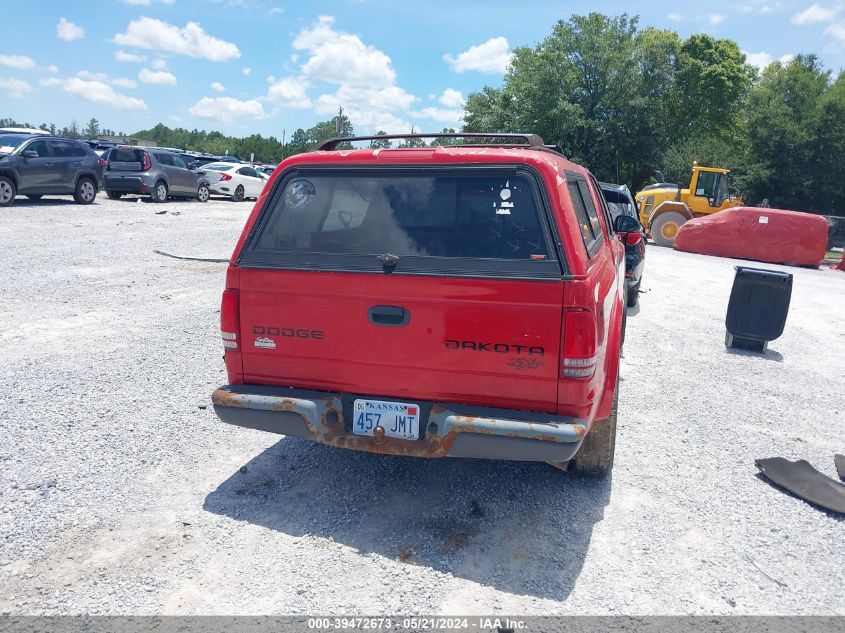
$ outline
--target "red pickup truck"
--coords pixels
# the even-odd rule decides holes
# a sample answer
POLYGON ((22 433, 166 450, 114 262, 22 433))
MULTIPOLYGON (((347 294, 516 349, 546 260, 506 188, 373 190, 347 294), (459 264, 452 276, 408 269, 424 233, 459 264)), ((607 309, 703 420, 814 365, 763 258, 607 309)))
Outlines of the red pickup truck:
POLYGON ((306 438, 328 445, 385 454, 430 457, 451 456, 549 462, 570 471, 604 476, 613 464, 620 351, 624 336, 626 295, 624 250, 595 177, 532 134, 457 135, 471 144, 393 149, 337 149, 365 137, 327 141, 313 152, 293 156, 278 166, 250 215, 230 261, 221 307, 221 330, 229 382, 211 395, 218 418, 235 425, 306 438))

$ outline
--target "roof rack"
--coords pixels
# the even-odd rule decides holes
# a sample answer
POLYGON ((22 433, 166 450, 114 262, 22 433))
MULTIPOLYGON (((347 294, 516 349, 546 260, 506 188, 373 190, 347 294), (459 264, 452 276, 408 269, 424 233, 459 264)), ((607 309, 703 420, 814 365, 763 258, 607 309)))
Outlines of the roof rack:
POLYGON ((502 139, 521 140, 521 143, 502 143, 501 145, 508 146, 512 145, 533 148, 545 148, 543 138, 535 134, 521 133, 476 133, 468 132, 466 133, 400 134, 390 135, 364 136, 334 138, 323 141, 316 147, 317 151, 331 151, 336 149, 339 144, 362 141, 409 139, 420 138, 448 138, 471 139, 502 139))

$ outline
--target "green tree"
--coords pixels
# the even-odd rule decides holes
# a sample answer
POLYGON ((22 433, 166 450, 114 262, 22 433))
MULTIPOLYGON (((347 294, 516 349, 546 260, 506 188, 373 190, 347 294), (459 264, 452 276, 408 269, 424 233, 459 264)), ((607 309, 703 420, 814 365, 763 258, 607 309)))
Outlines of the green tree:
POLYGON ((100 128, 98 120, 95 118, 91 118, 86 127, 82 132, 85 137, 89 139, 94 139, 100 135, 100 128))
POLYGON ((819 101, 815 131, 816 149, 812 165, 812 186, 817 189, 818 211, 827 214, 845 216, 845 151, 845 74, 840 73, 837 79, 819 101))
POLYGON ((699 135, 702 130, 718 135, 735 124, 743 98, 750 88, 756 71, 745 62, 745 57, 736 42, 725 39, 716 39, 708 35, 694 35, 682 43, 676 62, 674 85, 667 101, 671 135, 677 138, 686 138, 699 135))
POLYGON ((467 97, 464 131, 531 131, 562 147, 567 156, 589 167, 599 178, 627 183, 636 189, 661 166, 671 146, 700 143, 707 137, 716 137, 714 145, 728 144, 742 126, 741 105, 755 76, 735 42, 698 34, 683 42, 674 31, 638 27, 638 19, 624 14, 614 17, 593 13, 585 16, 577 15, 556 24, 548 37, 535 47, 518 47, 502 88, 487 87, 467 97))
MULTIPOLYGON (((386 149, 391 147, 391 141, 388 139, 378 139, 370 141, 369 148, 372 149, 386 149)), ((377 132, 377 136, 387 136, 386 132, 381 130, 377 132)))
POLYGON ((773 206, 798 210, 816 210, 822 207, 824 196, 817 184, 828 167, 831 158, 821 153, 828 134, 841 135, 845 120, 830 121, 829 116, 840 111, 839 88, 828 97, 830 71, 824 71, 815 55, 800 55, 786 65, 775 63, 766 68, 748 99, 748 131, 751 150, 761 163, 760 173, 751 192, 755 198, 768 198, 773 206), (833 126, 830 130, 822 128, 822 111, 827 122, 833 126))

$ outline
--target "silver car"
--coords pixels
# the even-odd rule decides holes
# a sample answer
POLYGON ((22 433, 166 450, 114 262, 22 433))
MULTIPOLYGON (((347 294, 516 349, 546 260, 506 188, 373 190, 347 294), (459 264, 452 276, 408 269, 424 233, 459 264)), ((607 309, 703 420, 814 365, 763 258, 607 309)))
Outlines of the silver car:
POLYGON ((190 169, 182 157, 172 152, 159 149, 127 146, 120 146, 109 151, 106 158, 105 189, 109 198, 118 199, 125 194, 149 195, 152 201, 159 203, 165 202, 169 197, 194 198, 205 203, 209 197, 209 183, 205 177, 190 169))

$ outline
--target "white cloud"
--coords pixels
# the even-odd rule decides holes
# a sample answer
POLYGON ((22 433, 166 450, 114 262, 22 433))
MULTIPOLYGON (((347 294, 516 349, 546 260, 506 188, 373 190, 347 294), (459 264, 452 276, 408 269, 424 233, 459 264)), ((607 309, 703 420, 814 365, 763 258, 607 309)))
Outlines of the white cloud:
POLYGON ((391 86, 395 81, 396 75, 388 55, 371 45, 365 45, 358 36, 333 29, 334 17, 321 15, 315 25, 300 32, 293 41, 293 49, 309 52, 309 57, 301 68, 301 73, 308 77, 339 85, 380 86, 391 86))
POLYGON ((840 23, 833 24, 826 28, 824 32, 826 35, 830 35, 842 41, 845 41, 845 22, 838 22, 840 23))
POLYGON ((58 37, 63 40, 70 42, 83 38, 85 34, 84 29, 62 17, 61 17, 56 26, 56 32, 58 37))
POLYGON ((79 76, 65 79, 53 78, 45 79, 40 82, 42 85, 60 87, 67 92, 92 102, 122 110, 146 110, 147 106, 143 100, 118 93, 109 85, 103 81, 83 79, 79 76))
POLYGON ((138 78, 141 82, 149 84, 160 85, 177 85, 177 78, 171 73, 164 71, 152 71, 148 69, 141 69, 138 78))
POLYGON ((0 77, 0 89, 6 94, 13 98, 21 98, 26 93, 31 92, 31 87, 29 83, 20 79, 12 77, 0 77))
POLYGON ((77 73, 77 76, 83 79, 88 80, 104 82, 108 82, 108 75, 104 73, 98 72, 93 72, 86 70, 82 70, 77 73))
POLYGON ((156 58, 152 63, 153 68, 159 70, 166 68, 167 64, 167 61, 161 58, 156 58))
POLYGON ((222 83, 218 82, 214 82, 210 84, 211 89, 218 92, 225 92, 226 88, 222 83))
POLYGON ((106 73, 98 72, 93 72, 86 70, 82 70, 77 73, 77 77, 86 80, 111 84, 120 87, 133 89, 137 87, 137 81, 127 78, 119 78, 111 79, 106 73))
POLYGON ((481 44, 475 45, 454 57, 449 54, 443 55, 443 60, 450 64, 453 71, 460 73, 472 71, 501 74, 506 72, 512 60, 512 53, 510 53, 508 40, 504 37, 492 38, 481 44))
POLYGON ((446 88, 438 100, 441 105, 450 108, 458 108, 464 106, 464 98, 461 92, 451 88, 446 88))
POLYGON ((791 17, 791 22, 796 25, 806 25, 829 22, 833 21, 841 9, 839 6, 824 6, 820 4, 814 4, 804 10, 796 13, 791 17))
POLYGON ((252 68, 248 67, 242 69, 242 73, 246 76, 247 76, 251 75, 252 71, 252 68))
POLYGON ((27 56, 19 55, 0 55, 0 65, 6 66, 17 69, 26 70, 34 68, 36 64, 33 59, 27 56))
POLYGON ((397 86, 389 86, 381 89, 342 84, 335 93, 321 95, 316 102, 315 109, 319 114, 326 115, 336 114, 341 105, 354 124, 366 131, 407 132, 410 128, 410 123, 399 116, 396 112, 407 111, 417 98, 397 86))
POLYGON ((765 52, 751 53, 745 52, 747 63, 752 65, 761 70, 765 68, 775 60, 769 53, 765 52))
POLYGON ((676 12, 672 12, 667 15, 667 19, 671 21, 677 22, 681 22, 685 19, 683 14, 676 12))
POLYGON ((291 57, 292 62, 299 65, 298 74, 281 78, 268 77, 269 88, 266 99, 275 106, 291 109, 303 109, 311 107, 320 115, 334 116, 341 105, 360 133, 380 131, 407 132, 412 125, 405 117, 418 98, 396 85, 396 74, 389 56, 377 48, 362 41, 360 37, 337 29, 332 16, 320 16, 317 22, 299 32, 293 39, 293 48, 300 52, 291 57), (332 92, 328 92, 312 99, 308 94, 311 87, 327 83, 338 87, 332 92))
POLYGON ((329 114, 336 113, 339 107, 344 107, 353 121, 357 120, 354 114, 359 114, 363 112, 390 112, 398 110, 407 110, 418 98, 408 93, 398 86, 391 86, 379 89, 349 85, 341 85, 335 93, 321 95, 317 100, 316 111, 322 114, 329 114))
POLYGON ((294 109, 305 109, 310 108, 312 104, 307 92, 309 85, 307 79, 300 77, 288 77, 277 79, 269 76, 268 81, 270 85, 267 96, 269 100, 285 108, 294 109))
POLYGON ((770 14, 779 11, 783 8, 783 4, 776 0, 749 0, 738 6, 740 11, 746 13, 770 14))
POLYGON ((47 66, 47 71, 51 73, 58 73, 59 71, 59 67, 51 64, 52 65, 47 66))
POLYGON ((708 21, 711 26, 716 26, 720 24, 728 17, 724 14, 714 13, 708 15, 708 21))
POLYGON ((772 55, 766 52, 751 53, 746 51, 742 51, 746 56, 746 62, 762 70, 775 61, 785 64, 789 63, 795 56, 791 54, 785 54, 776 60, 772 55))
POLYGON ((413 113, 416 116, 446 124, 454 128, 459 128, 463 123, 463 118, 464 112, 460 109, 439 108, 433 107, 427 107, 413 113))
POLYGON ((265 114, 262 104, 256 100, 243 101, 229 97, 220 97, 216 98, 204 97, 189 109, 190 114, 197 117, 215 120, 227 124, 239 119, 257 119, 264 118, 265 114))
POLYGON ((141 17, 128 25, 125 33, 117 33, 112 40, 116 44, 181 54, 195 58, 203 58, 212 61, 224 61, 240 58, 241 54, 236 45, 207 34, 197 22, 189 22, 182 28, 157 19, 141 17))
POLYGON ((122 50, 119 50, 114 53, 114 57, 118 62, 135 63, 141 63, 147 60, 146 56, 126 52, 122 50))
POLYGON ((138 83, 134 80, 129 78, 115 78, 111 83, 116 86, 131 89, 137 88, 138 83))

